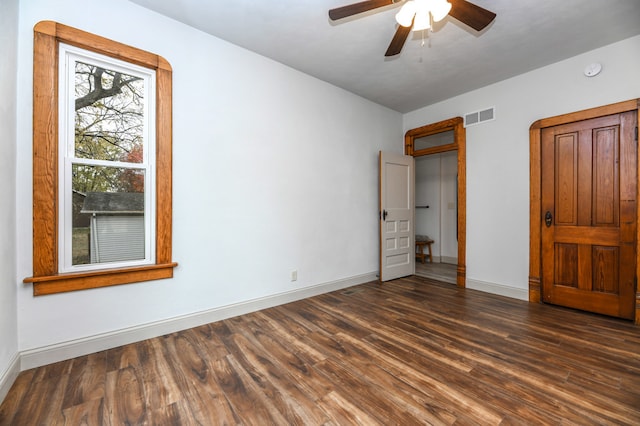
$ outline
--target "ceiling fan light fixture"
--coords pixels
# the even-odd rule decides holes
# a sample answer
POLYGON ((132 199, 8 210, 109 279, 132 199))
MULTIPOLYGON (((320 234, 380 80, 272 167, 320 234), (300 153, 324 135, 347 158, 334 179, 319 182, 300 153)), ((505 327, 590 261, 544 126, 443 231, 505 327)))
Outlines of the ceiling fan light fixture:
POLYGON ((449 13, 452 7, 451 3, 446 0, 437 0, 433 2, 431 12, 434 22, 438 22, 446 17, 449 13))
POLYGON ((400 10, 396 15, 396 20, 398 24, 404 27, 412 27, 413 19, 416 13, 416 5, 413 0, 409 0, 404 4, 400 10))
POLYGON ((414 21, 413 30, 414 31, 420 31, 429 29, 431 27, 429 13, 427 12, 426 14, 418 13, 416 13, 414 21))
POLYGON ((435 23, 446 17, 451 9, 452 5, 446 0, 407 0, 395 17, 399 25, 409 28, 413 26, 413 31, 421 31, 431 28, 431 18, 435 23))

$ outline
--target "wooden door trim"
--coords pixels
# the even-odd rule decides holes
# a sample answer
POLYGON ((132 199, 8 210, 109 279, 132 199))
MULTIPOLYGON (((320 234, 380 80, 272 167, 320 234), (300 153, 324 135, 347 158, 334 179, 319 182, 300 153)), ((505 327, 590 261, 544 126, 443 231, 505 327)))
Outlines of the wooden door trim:
POLYGON ((457 193, 458 213, 457 221, 458 223, 458 243, 457 286, 461 288, 466 288, 466 131, 463 124, 464 121, 462 117, 453 118, 430 124, 407 131, 405 135, 405 154, 416 157, 451 151, 457 151, 458 195, 457 193), (454 134, 454 143, 446 145, 425 149, 415 150, 415 139, 440 133, 453 130, 454 134))
MULTIPOLYGON (((541 254, 541 225, 542 221, 541 202, 541 133, 543 128, 552 127, 578 121, 587 120, 604 116, 622 113, 637 110, 640 123, 640 98, 575 112, 542 119, 537 121, 532 124, 529 131, 530 143, 530 243, 529 266, 529 301, 538 303, 542 302, 541 281, 542 269, 541 254)), ((635 323, 640 325, 640 293, 636 282, 635 315, 635 323)), ((640 252, 640 227, 638 227, 636 238, 636 254, 640 252)), ((640 202, 637 203, 636 222, 640 217, 640 202)), ((636 262, 636 280, 640 273, 640 262, 636 262)), ((640 166, 640 149, 637 161, 640 166)))

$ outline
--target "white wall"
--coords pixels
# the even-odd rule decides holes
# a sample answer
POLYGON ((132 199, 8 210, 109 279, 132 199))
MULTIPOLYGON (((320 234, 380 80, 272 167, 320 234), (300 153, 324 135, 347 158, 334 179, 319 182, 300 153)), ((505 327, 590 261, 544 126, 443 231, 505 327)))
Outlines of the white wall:
POLYGON ((29 285, 19 288, 19 348, 28 354, 91 338, 177 317, 192 315, 312 286, 374 275, 377 269, 377 153, 379 149, 402 152, 402 115, 240 48, 163 17, 124 0, 105 1, 95 0, 23 0, 20 4, 19 41, 18 117, 17 121, 18 279, 32 275, 31 222, 31 158, 32 28, 39 20, 54 20, 162 55, 173 65, 174 123, 174 224, 173 257, 179 264, 173 279, 33 298, 29 285), (298 270, 298 281, 290 282, 290 272, 298 270))
POLYGON ((0 256, 0 402, 3 399, 15 376, 16 364, 18 350, 16 297, 18 282, 16 278, 16 212, 15 208, 16 194, 16 108, 15 104, 17 67, 16 68, 18 17, 18 0, 0 0, 0 51, 2 55, 0 62, 0 256))
POLYGON ((434 155, 416 157, 415 162, 415 202, 416 206, 415 219, 416 234, 421 235, 426 235, 433 239, 432 252, 439 257, 440 243, 440 206, 441 202, 440 179, 441 174, 440 155, 436 154, 434 155))
POLYGON ((467 128, 467 286, 520 298, 527 299, 529 246, 529 126, 539 119, 640 97, 640 35, 632 38, 595 50, 406 114, 403 118, 403 131, 492 106, 496 107, 496 120, 467 128), (601 62, 604 70, 597 77, 588 78, 583 75, 584 66, 593 62, 601 62))
POLYGON ((440 184, 441 201, 440 212, 441 244, 439 254, 442 262, 449 263, 457 263, 458 252, 457 233, 457 150, 440 154, 441 169, 440 184))

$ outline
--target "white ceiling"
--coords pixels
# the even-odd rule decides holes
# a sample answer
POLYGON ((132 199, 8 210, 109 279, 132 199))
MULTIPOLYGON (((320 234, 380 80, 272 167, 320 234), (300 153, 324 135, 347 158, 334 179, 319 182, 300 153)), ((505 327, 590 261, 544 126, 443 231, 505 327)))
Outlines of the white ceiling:
MULTIPOLYGON (((130 0, 135 3, 345 89, 402 113, 413 110, 632 36, 640 34, 640 0, 471 0, 476 4, 497 13, 497 19, 480 34, 449 16, 440 22, 422 46, 421 33, 410 35, 401 54, 385 59, 384 53, 396 30, 395 16, 401 4, 388 6, 335 22, 330 21, 327 14, 329 9, 357 2, 348 0, 130 0)), ((640 52, 628 52, 637 56, 640 52)))

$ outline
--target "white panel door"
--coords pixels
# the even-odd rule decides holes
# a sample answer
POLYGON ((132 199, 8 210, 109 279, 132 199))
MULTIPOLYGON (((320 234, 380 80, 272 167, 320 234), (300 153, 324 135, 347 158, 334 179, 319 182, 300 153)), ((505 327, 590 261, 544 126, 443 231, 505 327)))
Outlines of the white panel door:
POLYGON ((414 193, 415 179, 414 157, 380 151, 379 160, 380 180, 380 281, 386 281, 414 274, 415 270, 415 242, 414 218, 415 206, 414 193))

